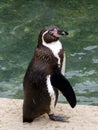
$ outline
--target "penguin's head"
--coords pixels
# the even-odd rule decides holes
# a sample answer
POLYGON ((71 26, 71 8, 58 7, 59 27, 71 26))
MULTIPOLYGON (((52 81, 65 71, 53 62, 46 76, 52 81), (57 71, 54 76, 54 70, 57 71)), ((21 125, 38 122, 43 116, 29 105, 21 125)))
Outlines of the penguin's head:
POLYGON ((48 26, 46 27, 40 32, 38 40, 38 44, 41 44, 44 39, 45 43, 49 44, 58 40, 59 40, 60 37, 68 35, 68 32, 64 31, 65 30, 60 30, 58 27, 54 26, 48 26))

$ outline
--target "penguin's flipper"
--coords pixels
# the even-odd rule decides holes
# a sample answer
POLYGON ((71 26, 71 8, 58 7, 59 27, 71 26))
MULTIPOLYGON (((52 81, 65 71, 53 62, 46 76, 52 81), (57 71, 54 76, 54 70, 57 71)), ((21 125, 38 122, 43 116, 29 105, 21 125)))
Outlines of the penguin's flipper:
POLYGON ((51 83, 53 86, 54 87, 60 90, 62 93, 66 98, 72 108, 74 108, 76 104, 76 97, 72 87, 68 80, 62 75, 60 71, 55 71, 51 76, 51 83))

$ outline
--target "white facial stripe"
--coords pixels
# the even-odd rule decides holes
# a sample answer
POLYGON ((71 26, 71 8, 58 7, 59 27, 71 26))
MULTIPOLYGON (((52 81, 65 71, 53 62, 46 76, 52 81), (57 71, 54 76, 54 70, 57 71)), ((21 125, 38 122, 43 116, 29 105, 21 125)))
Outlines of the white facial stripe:
MULTIPOLYGON (((44 40, 42 36, 42 44, 50 49, 54 55, 58 60, 58 64, 60 65, 60 59, 59 55, 58 55, 61 49, 62 49, 62 45, 60 41, 59 40, 51 43, 49 44, 47 44, 44 40)), ((47 30, 44 34, 43 32, 43 36, 48 32, 47 30)))
POLYGON ((54 112, 55 101, 56 99, 55 93, 51 84, 50 77, 50 75, 48 75, 47 78, 47 83, 46 81, 47 85, 48 92, 49 94, 51 99, 50 108, 50 113, 48 114, 53 114, 54 112))
POLYGON ((44 41, 44 38, 43 38, 46 33, 48 33, 48 30, 44 32, 42 36, 42 41, 44 41))

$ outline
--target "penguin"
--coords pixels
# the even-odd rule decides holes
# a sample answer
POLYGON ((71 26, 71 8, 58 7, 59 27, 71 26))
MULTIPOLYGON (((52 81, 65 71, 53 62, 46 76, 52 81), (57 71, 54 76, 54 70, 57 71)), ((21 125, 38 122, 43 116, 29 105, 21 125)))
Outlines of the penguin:
POLYGON ((76 97, 73 89, 70 83, 66 77, 64 76, 65 72, 65 59, 66 61, 65 55, 64 48, 62 45, 62 44, 59 39, 64 36, 68 36, 68 32, 63 30, 60 30, 58 27, 54 26, 47 26, 42 29, 39 35, 38 40, 37 46, 34 52, 33 58, 31 60, 26 71, 23 82, 24 99, 23 104, 23 122, 28 122, 28 123, 32 122, 35 118, 37 118, 42 115, 46 113, 49 117, 51 120, 58 121, 64 121, 66 120, 62 117, 58 116, 54 114, 54 110, 57 103, 59 92, 60 90, 61 92, 67 100, 72 108, 74 108, 76 105, 76 97))

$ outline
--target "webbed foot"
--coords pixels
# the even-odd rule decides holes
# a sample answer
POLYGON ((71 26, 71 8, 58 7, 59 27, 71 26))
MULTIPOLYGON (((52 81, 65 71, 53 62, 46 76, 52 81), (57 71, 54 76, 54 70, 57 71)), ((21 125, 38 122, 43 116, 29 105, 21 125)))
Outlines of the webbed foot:
POLYGON ((54 115, 55 114, 51 114, 50 116, 49 114, 49 118, 54 121, 67 122, 69 121, 65 121, 67 120, 63 117, 54 115))

